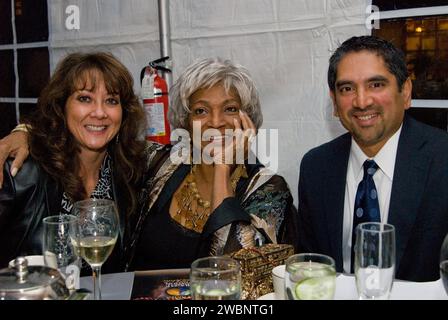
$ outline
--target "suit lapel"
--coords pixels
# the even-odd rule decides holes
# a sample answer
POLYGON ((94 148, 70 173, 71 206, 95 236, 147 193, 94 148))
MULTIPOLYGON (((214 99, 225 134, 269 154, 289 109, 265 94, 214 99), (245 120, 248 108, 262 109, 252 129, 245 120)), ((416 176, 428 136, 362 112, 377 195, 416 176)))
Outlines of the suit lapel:
POLYGON ((427 140, 420 132, 418 125, 412 118, 405 117, 405 119, 399 141, 398 147, 392 187, 388 220, 389 223, 395 226, 396 234, 396 270, 399 269, 401 258, 404 252, 414 224, 416 219, 418 209, 424 189, 427 173, 429 172, 430 158, 423 153, 421 149, 427 140))
POLYGON ((323 166, 325 169, 325 173, 324 190, 329 191, 324 194, 325 211, 327 224, 329 244, 331 252, 331 256, 334 257, 337 264, 337 269, 342 271, 343 265, 342 249, 343 229, 344 201, 345 195, 346 175, 351 143, 351 138, 350 134, 343 135, 340 141, 333 146, 332 155, 331 159, 327 160, 331 162, 331 165, 323 166))

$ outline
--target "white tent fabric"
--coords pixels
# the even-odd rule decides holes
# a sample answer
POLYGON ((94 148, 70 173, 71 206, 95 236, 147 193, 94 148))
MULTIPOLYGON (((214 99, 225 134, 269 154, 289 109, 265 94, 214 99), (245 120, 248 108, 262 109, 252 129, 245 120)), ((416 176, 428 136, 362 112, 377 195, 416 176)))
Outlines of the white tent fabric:
MULTIPOLYGON (((263 129, 278 129, 278 172, 285 177, 297 202, 297 188, 299 164, 302 157, 308 150, 341 134, 344 130, 332 113, 332 107, 326 83, 326 74, 329 56, 339 43, 352 36, 371 33, 365 26, 368 0, 170 0, 173 77, 174 81, 187 65, 199 58, 218 56, 230 59, 249 68, 258 86, 264 115, 263 129)), ((51 69, 68 52, 83 50, 104 50, 112 52, 130 69, 136 82, 135 89, 140 93, 139 80, 140 69, 150 61, 160 57, 157 9, 157 0, 49 0, 51 69), (64 23, 69 15, 64 12, 69 5, 77 5, 80 10, 80 30, 67 30, 64 23)))

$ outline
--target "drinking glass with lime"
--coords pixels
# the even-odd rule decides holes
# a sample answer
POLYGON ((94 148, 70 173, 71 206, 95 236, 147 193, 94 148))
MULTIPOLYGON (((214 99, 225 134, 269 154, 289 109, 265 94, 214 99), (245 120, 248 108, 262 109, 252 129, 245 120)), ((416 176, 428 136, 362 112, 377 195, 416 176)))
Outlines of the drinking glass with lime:
POLYGON ((291 300, 331 300, 334 298, 336 278, 335 264, 334 259, 326 255, 311 253, 302 253, 291 256, 286 260, 285 287, 285 298, 291 300))

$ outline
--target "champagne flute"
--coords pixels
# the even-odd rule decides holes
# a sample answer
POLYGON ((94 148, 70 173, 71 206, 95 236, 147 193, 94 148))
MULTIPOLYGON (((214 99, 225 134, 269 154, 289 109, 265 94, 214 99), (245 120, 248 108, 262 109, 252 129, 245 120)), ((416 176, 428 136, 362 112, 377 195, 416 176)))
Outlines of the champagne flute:
POLYGON ((71 237, 75 247, 77 248, 80 256, 91 266, 92 270, 94 294, 94 300, 101 300, 101 266, 107 260, 113 249, 117 239, 119 231, 119 220, 118 211, 115 204, 112 200, 107 200, 89 199, 87 200, 79 201, 74 204, 72 211, 73 214, 78 217, 77 223, 77 227, 71 237))

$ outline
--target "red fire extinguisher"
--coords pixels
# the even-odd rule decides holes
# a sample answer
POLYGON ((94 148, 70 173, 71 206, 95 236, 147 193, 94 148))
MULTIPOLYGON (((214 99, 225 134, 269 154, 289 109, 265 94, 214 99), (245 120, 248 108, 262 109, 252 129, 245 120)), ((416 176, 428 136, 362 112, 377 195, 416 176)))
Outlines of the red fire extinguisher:
POLYGON ((148 66, 144 67, 141 72, 142 96, 143 102, 143 106, 145 110, 147 119, 147 126, 146 139, 152 141, 163 144, 170 144, 170 126, 167 117, 169 103, 168 96, 168 90, 166 81, 158 73, 158 71, 171 72, 171 70, 162 65, 170 57, 164 57, 150 62, 148 66))

